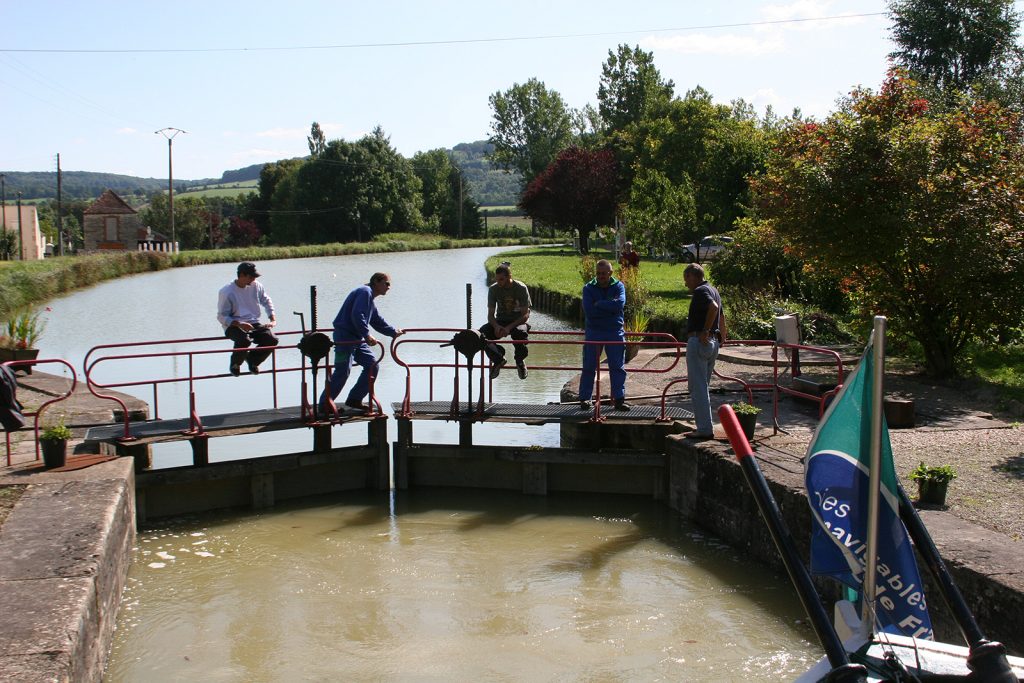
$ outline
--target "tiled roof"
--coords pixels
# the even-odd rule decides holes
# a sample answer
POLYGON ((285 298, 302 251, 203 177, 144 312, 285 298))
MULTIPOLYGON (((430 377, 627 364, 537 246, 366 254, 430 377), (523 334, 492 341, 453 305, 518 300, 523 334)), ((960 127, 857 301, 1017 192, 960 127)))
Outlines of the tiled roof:
POLYGON ((138 213, 132 208, 112 190, 106 189, 97 200, 84 211, 85 214, 133 214, 138 213))

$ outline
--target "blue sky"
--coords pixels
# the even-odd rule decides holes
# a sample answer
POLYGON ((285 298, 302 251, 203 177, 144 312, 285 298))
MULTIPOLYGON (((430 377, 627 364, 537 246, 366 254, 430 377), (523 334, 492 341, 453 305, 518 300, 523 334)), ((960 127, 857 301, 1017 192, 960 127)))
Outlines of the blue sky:
POLYGON ((595 103, 601 65, 618 44, 628 43, 652 52, 662 75, 674 81, 678 95, 700 84, 720 103, 743 97, 762 112, 768 103, 784 114, 796 107, 819 118, 833 109, 837 99, 858 84, 876 88, 883 79, 891 46, 887 16, 849 16, 886 12, 885 0, 699 1, 518 0, 514 2, 379 0, 355 3, 346 0, 281 2, 217 0, 166 3, 102 0, 96 2, 0 0, 4 39, 0 46, 0 171, 53 171, 58 151, 64 171, 85 170, 167 178, 167 142, 155 130, 172 126, 189 132, 174 139, 174 177, 189 179, 219 176, 225 170, 307 153, 306 135, 315 119, 330 138, 356 139, 379 124, 403 155, 488 137, 491 118, 488 96, 534 77, 560 93, 572 108, 595 103), (787 23, 758 23, 840 16, 849 18, 787 23))

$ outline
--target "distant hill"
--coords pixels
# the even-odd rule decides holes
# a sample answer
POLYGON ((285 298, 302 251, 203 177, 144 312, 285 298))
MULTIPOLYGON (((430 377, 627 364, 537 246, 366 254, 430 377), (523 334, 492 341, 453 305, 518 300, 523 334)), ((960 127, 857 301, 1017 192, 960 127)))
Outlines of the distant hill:
POLYGON ((520 180, 518 174, 493 168, 485 156, 494 148, 489 142, 483 140, 470 143, 457 144, 449 152, 454 162, 462 169, 470 188, 473 199, 483 206, 514 206, 518 200, 520 180))
MULTIPOLYGON (((516 204, 519 190, 518 175, 494 169, 485 157, 492 147, 486 140, 458 144, 448 151, 452 159, 464 171, 472 198, 483 206, 507 206, 516 204)), ((153 193, 166 190, 168 180, 89 171, 67 171, 62 173, 62 191, 64 199, 94 199, 107 189, 111 189, 123 197, 134 196, 145 197, 153 193)), ((6 198, 11 201, 19 190, 25 200, 56 198, 57 172, 24 172, 4 171, 6 198)), ((225 171, 219 179, 210 178, 194 180, 174 179, 175 191, 183 191, 193 187, 258 180, 264 164, 254 164, 243 168, 225 171)))

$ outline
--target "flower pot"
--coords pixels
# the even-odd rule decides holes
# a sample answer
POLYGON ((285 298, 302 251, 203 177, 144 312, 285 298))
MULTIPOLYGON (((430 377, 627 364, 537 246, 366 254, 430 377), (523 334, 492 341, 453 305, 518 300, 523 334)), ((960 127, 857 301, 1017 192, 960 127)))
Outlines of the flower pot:
MULTIPOLYGON (((14 361, 35 360, 39 353, 39 349, 32 348, 24 349, 0 348, 0 363, 5 362, 14 361)), ((32 365, 26 365, 13 368, 16 372, 22 371, 26 374, 32 374, 32 365)))
POLYGON ((919 479, 918 484, 919 490, 918 503, 938 505, 944 505, 947 493, 949 481, 942 481, 919 479))
POLYGON ((749 440, 753 439, 755 433, 757 417, 757 414, 742 413, 744 414, 737 414, 736 416, 745 436, 749 440))
POLYGON ((44 440, 40 440, 40 444, 45 468, 50 469, 61 467, 66 464, 66 456, 67 440, 61 439, 57 440, 49 439, 44 440))

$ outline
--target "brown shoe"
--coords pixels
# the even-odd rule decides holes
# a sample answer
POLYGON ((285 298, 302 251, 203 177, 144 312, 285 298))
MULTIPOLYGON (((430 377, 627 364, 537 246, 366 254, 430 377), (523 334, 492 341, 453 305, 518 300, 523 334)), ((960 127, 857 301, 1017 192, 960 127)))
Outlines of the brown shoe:
POLYGON ((624 398, 619 398, 614 400, 614 409, 618 411, 629 411, 632 406, 626 402, 624 398))
POLYGON ((499 375, 502 368, 506 363, 505 359, 502 358, 492 363, 490 369, 490 379, 496 379, 499 375))
POLYGON ((592 410, 593 406, 591 400, 581 400, 579 403, 579 410, 592 410))
POLYGON ((525 380, 528 375, 528 371, 524 363, 520 361, 516 363, 517 370, 518 376, 521 380, 525 380))
POLYGON ((369 409, 368 405, 358 402, 354 401, 346 400, 344 405, 349 408, 362 411, 366 413, 369 409))

